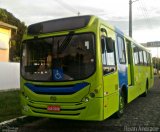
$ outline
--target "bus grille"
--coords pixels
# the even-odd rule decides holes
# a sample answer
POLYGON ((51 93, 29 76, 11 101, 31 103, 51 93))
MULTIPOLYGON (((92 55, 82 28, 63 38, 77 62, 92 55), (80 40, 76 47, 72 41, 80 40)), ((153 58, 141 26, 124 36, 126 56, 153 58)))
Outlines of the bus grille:
POLYGON ((80 115, 80 113, 87 107, 83 105, 85 104, 80 103, 76 103, 75 105, 75 103, 71 103, 71 105, 65 105, 65 103, 61 104, 63 103, 58 104, 57 102, 56 104, 54 103, 55 104, 53 105, 57 105, 61 106, 61 108, 60 112, 49 111, 47 110, 47 106, 52 105, 51 103, 46 103, 48 104, 41 102, 41 105, 37 105, 40 104, 32 101, 27 103, 29 104, 28 105, 33 112, 43 114, 48 114, 57 115, 61 115, 66 116, 64 115, 69 116, 76 116, 80 115))

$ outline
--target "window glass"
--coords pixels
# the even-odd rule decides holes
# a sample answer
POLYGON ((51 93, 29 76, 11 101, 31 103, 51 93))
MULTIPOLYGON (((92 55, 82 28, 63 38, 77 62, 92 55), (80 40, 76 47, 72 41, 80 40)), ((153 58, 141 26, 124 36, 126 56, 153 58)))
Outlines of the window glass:
POLYGON ((143 65, 143 52, 139 47, 139 56, 140 64, 143 65))
POLYGON ((146 51, 143 51, 144 63, 146 66, 147 64, 147 56, 146 51))
POLYGON ((118 38, 118 48, 119 58, 119 62, 122 64, 126 63, 125 49, 124 41, 122 37, 118 36, 117 40, 118 38))
POLYGON ((27 79, 31 80, 46 81, 60 81, 77 80, 84 79, 90 76, 94 73, 95 69, 95 50, 94 35, 90 33, 86 33, 82 34, 77 34, 62 36, 55 36, 47 38, 28 40, 25 42, 23 47, 21 71, 22 75, 27 79))
POLYGON ((104 37, 101 38, 102 52, 102 60, 103 66, 106 66, 107 65, 106 56, 106 44, 105 46, 106 43, 104 37))
POLYGON ((134 57, 134 61, 136 65, 139 64, 139 60, 138 47, 134 46, 133 45, 134 57))
POLYGON ((131 52, 132 54, 131 47, 131 42, 130 41, 126 39, 127 46, 127 50, 128 60, 128 64, 131 64, 131 58, 132 60, 131 52))
POLYGON ((109 46, 105 46, 108 44, 106 40, 106 37, 104 36, 101 37, 102 52, 102 57, 103 71, 104 75, 105 74, 115 71, 116 67, 114 66, 116 66, 115 55, 115 48, 114 51, 110 52, 106 52, 108 51, 107 47, 109 46))
POLYGON ((150 65, 151 64, 150 59, 150 55, 151 54, 147 53, 147 65, 150 65))

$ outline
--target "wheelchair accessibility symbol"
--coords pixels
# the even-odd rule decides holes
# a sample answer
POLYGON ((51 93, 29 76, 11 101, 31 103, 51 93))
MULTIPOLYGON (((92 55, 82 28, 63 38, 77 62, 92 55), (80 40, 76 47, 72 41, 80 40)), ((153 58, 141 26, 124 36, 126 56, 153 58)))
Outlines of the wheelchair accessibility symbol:
POLYGON ((63 69, 53 69, 53 79, 56 80, 62 80, 63 78, 63 69))

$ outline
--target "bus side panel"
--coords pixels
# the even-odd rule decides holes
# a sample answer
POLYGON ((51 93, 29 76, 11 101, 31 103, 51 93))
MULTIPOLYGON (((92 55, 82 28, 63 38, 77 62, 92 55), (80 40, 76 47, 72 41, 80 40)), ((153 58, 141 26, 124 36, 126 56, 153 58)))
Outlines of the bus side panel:
POLYGON ((118 111, 119 101, 119 97, 118 82, 118 72, 116 72, 107 76, 104 76, 103 81, 104 79, 104 94, 105 92, 104 99, 104 118, 107 118, 108 117, 117 111, 118 111))
POLYGON ((150 76, 149 78, 150 74, 149 76, 150 72, 150 71, 147 66, 141 66, 140 69, 141 70, 140 73, 140 77, 139 82, 140 80, 140 84, 139 88, 140 86, 140 91, 139 95, 143 94, 145 92, 147 85, 147 80, 148 78, 148 89, 150 84, 149 83, 150 83, 149 80, 150 76))
POLYGON ((135 76, 134 69, 134 61, 133 61, 134 59, 132 46, 132 42, 130 40, 126 39, 125 38, 126 42, 125 40, 127 47, 127 53, 128 67, 128 98, 127 102, 129 103, 130 102, 134 99, 136 98, 138 93, 137 92, 137 88, 135 87, 135 83, 134 74, 135 76))
POLYGON ((139 81, 138 90, 138 95, 140 95, 145 91, 146 87, 146 79, 147 81, 146 76, 146 68, 143 66, 139 66, 138 71, 139 76, 138 83, 139 81))

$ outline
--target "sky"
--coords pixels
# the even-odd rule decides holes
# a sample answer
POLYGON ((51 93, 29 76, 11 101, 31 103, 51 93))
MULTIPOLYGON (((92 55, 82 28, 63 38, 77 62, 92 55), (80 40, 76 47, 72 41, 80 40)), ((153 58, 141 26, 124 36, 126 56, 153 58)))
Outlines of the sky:
MULTIPOLYGON (((21 21, 25 22, 26 25, 29 25, 38 22, 47 20, 60 18, 73 16, 77 16, 79 11, 80 15, 95 15, 109 22, 114 25, 120 29, 125 33, 128 35, 128 31, 129 11, 129 0, 44 0, 0 0, 0 8, 3 8, 14 14, 14 16, 21 20, 21 21)), ((136 1, 132 3, 132 7, 133 11, 132 13, 133 21, 133 39, 140 43, 144 43, 154 41, 160 41, 160 0, 133 0, 136 1)), ((158 55, 160 58, 160 48, 157 49, 153 48, 152 50, 153 56, 157 56, 157 53, 159 53, 158 55)))

